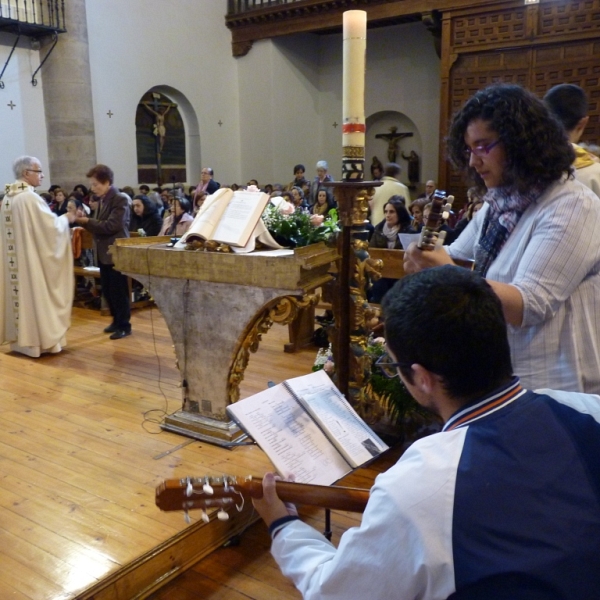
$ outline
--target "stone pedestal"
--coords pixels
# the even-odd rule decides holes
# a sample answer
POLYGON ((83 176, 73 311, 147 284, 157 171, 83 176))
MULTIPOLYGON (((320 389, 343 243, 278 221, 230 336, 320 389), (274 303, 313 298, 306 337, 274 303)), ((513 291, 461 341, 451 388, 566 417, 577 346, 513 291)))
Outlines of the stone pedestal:
POLYGON ((112 251, 116 268, 142 282, 149 290, 166 322, 174 342, 184 395, 182 410, 166 418, 163 428, 217 443, 229 443, 241 433, 226 417, 226 406, 239 399, 239 389, 250 354, 258 349, 261 336, 274 322, 289 323, 296 317, 298 310, 316 302, 317 298, 309 292, 330 280, 329 265, 337 256, 335 250, 320 244, 301 249, 287 257, 272 257, 198 252, 169 248, 158 238, 118 239, 112 251))

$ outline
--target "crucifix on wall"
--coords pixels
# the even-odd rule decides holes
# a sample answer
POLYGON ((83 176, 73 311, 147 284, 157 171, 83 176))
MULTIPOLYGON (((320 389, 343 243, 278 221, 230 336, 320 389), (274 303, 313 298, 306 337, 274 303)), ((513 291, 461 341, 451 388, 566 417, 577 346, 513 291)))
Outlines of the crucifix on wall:
POLYGON ((378 139, 383 139, 387 141, 388 145, 388 161, 394 163, 396 162, 396 158, 398 151, 398 142, 402 139, 406 137, 412 137, 414 133, 410 132, 397 132, 398 128, 399 127, 393 126, 389 128, 390 133, 384 134, 377 134, 374 136, 378 139))
POLYGON ((152 93, 153 98, 152 102, 142 102, 145 107, 155 118, 155 122, 153 126, 153 135, 155 136, 156 150, 157 177, 158 183, 162 183, 162 152, 166 136, 166 132, 165 117, 171 108, 176 108, 177 104, 167 101, 161 100, 161 94, 157 93, 152 93))

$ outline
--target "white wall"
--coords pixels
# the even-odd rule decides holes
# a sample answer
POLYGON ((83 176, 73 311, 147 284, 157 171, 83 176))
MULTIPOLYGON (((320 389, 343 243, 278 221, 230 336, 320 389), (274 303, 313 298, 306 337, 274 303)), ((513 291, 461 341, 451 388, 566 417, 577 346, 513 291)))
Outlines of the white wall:
MULTIPOLYGON (((243 183, 254 177, 261 183, 290 182, 295 163, 305 163, 308 177, 313 177, 317 160, 326 159, 336 180, 341 176, 342 133, 332 123, 342 121, 342 34, 327 35, 301 34, 256 42, 247 56, 235 59, 231 53, 231 34, 225 26, 226 0, 180 0, 170 3, 160 0, 87 0, 87 13, 97 158, 114 168, 117 186, 137 183, 137 158, 135 134, 135 111, 141 96, 150 89, 176 90, 188 136, 188 180, 198 181, 201 166, 212 166, 220 183, 243 183)), ((386 142, 374 139, 374 134, 387 131, 386 115, 400 112, 415 129, 415 136, 399 144, 406 153, 414 148, 421 157, 421 180, 437 177, 440 79, 439 63, 430 34, 421 23, 368 30, 365 112, 372 129, 367 131, 367 171, 373 153, 386 163, 386 142)), ((39 53, 31 50, 26 39, 14 55, 4 76, 6 87, 0 94, 0 175, 11 181, 10 165, 15 156, 25 153, 37 155, 47 165, 48 147, 42 97, 43 68, 37 88, 30 85, 31 75, 39 63, 39 53), (18 106, 11 112, 6 105, 11 99, 18 106)), ((0 58, 8 56, 12 35, 0 37, 0 58)), ((50 143, 50 152, 61 152, 50 143)))
MULTIPOLYGON (((10 60, 2 79, 5 85, 4 89, 0 89, 0 188, 13 181, 12 164, 15 158, 24 155, 33 155, 41 160, 43 167, 48 168, 48 149, 43 98, 43 81, 39 72, 36 77, 38 84, 34 87, 31 83, 32 75, 39 65, 40 61, 39 51, 31 49, 28 38, 22 37, 10 60), (9 103, 13 103, 15 107, 11 110, 9 103)), ((3 67, 11 51, 16 36, 0 32, 0 72, 3 67)))
POLYGON ((192 164, 188 157, 188 180, 198 181, 202 165, 213 167, 217 180, 227 176, 240 180, 240 153, 237 66, 231 52, 231 36, 224 24, 227 2, 223 0, 178 0, 174 3, 158 0, 87 0, 87 14, 98 161, 107 163, 114 169, 116 185, 136 184, 137 180, 137 160, 135 136, 135 114, 138 103, 145 92, 160 85, 178 90, 187 100, 197 116, 200 140, 200 156, 192 164), (106 115, 110 109, 114 114, 111 119, 106 115))

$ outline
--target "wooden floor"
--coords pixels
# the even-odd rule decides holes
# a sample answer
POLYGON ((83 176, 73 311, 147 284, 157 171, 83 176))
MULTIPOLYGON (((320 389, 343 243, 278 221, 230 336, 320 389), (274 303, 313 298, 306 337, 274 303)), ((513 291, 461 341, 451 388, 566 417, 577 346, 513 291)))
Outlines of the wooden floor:
MULTIPOLYGON (((166 543, 202 525, 193 514, 193 525, 187 526, 180 513, 162 513, 154 506, 154 489, 162 479, 226 473, 262 475, 271 465, 256 445, 227 450, 159 430, 158 423, 164 415, 180 408, 179 376, 168 331, 157 309, 137 310, 132 317, 133 336, 112 342, 101 330, 110 321, 92 310, 74 309, 68 345, 61 354, 32 359, 0 350, 0 598, 23 600, 94 599, 129 600, 147 597, 176 599, 195 598, 298 598, 296 591, 282 578, 268 555, 269 542, 261 523, 254 526, 242 536, 240 545, 217 551, 157 593, 158 585, 141 594, 130 586, 137 560, 154 555, 166 543), (104 583, 130 571, 125 584, 107 588, 104 583)), ((268 380, 278 381, 309 372, 316 352, 312 349, 291 355, 281 352, 288 330, 276 325, 265 338, 257 354, 252 356, 241 391, 243 398, 265 388, 268 380)), ((334 516, 334 534, 357 522, 357 516, 340 513, 334 516)), ((375 474, 367 472, 363 481, 353 485, 369 486, 375 474)), ((173 556, 166 557, 181 569, 186 560, 173 556)), ((322 512, 306 512, 307 519, 322 520, 322 512)), ((141 573, 147 580, 157 573, 141 573)))

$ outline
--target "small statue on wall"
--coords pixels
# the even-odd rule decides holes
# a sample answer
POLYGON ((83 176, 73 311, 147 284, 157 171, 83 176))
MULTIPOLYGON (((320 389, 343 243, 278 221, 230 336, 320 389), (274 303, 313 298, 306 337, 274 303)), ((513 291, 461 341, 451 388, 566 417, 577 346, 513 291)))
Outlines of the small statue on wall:
POLYGON ((408 164, 407 173, 410 184, 414 186, 418 183, 419 179, 419 175, 420 159, 417 153, 413 149, 407 157, 402 151, 401 155, 403 159, 407 161, 408 164))

